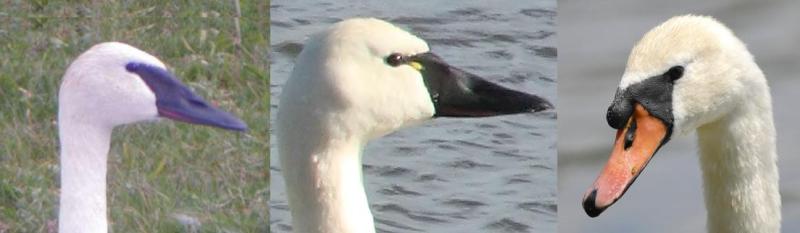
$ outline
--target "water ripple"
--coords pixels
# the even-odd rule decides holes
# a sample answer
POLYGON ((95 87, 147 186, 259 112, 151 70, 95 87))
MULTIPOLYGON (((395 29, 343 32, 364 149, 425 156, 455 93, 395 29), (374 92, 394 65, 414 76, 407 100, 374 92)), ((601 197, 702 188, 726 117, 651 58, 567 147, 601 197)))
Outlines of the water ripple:
POLYGON ((530 226, 507 218, 504 218, 500 220, 489 224, 485 227, 488 229, 496 230, 504 232, 529 232, 530 226))
POLYGON ((557 204, 553 202, 544 203, 538 202, 525 202, 527 203, 522 203, 518 205, 518 208, 528 211, 535 212, 543 214, 554 215, 557 213, 557 204))
POLYGON ((460 160, 456 161, 450 162, 445 165, 448 167, 465 169, 484 168, 490 168, 494 167, 493 165, 480 163, 472 161, 473 160, 460 160))
POLYGON ((389 188, 384 188, 379 191, 381 193, 388 196, 406 195, 407 197, 408 195, 415 196, 419 196, 423 195, 421 193, 408 190, 399 185, 394 184, 389 188))
POLYGON ((376 204, 372 205, 372 209, 377 212, 381 212, 388 213, 388 212, 401 214, 411 219, 418 221, 429 223, 446 223, 447 221, 443 219, 431 216, 428 214, 423 214, 413 213, 405 208, 399 205, 395 204, 386 204, 384 205, 376 204))
POLYGON ((473 209, 484 206, 486 206, 486 203, 485 203, 478 201, 462 199, 449 199, 445 201, 441 204, 457 207, 460 208, 473 209))
POLYGON ((551 19, 555 18, 557 14, 556 12, 552 10, 542 9, 523 9, 519 11, 521 12, 520 13, 527 16, 535 18, 540 18, 545 17, 551 19))

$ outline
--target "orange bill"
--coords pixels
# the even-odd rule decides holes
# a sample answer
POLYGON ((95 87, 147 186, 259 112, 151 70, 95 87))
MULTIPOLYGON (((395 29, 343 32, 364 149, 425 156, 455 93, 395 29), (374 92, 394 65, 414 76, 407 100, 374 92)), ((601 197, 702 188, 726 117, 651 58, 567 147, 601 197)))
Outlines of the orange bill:
POLYGON ((583 205, 585 211, 591 217, 596 217, 621 197, 638 176, 662 144, 667 137, 668 131, 667 125, 660 119, 652 115, 640 104, 636 103, 632 114, 625 127, 617 132, 613 149, 606 165, 593 185, 584 196, 583 205))

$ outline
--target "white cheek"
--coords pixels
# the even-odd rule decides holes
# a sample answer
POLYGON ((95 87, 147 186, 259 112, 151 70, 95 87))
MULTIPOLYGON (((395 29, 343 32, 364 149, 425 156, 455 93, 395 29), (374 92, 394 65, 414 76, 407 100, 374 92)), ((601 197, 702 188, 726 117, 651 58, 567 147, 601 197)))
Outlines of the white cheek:
POLYGON ((691 132, 691 127, 687 127, 688 124, 687 119, 688 119, 687 112, 687 106, 685 101, 684 94, 679 88, 674 88, 672 95, 672 113, 674 122, 673 123, 673 133, 680 135, 685 135, 691 132))
POLYGON ((673 131, 680 135, 686 135, 690 134, 703 123, 702 114, 698 114, 706 111, 706 102, 702 100, 704 97, 693 91, 692 88, 696 83, 688 79, 692 76, 687 74, 682 81, 678 83, 674 86, 672 98, 674 124, 673 131))
POLYGON ((137 108, 137 112, 141 113, 140 117, 141 115, 142 120, 153 120, 158 119, 158 108, 157 108, 155 95, 151 92, 147 92, 151 94, 145 97, 143 96, 141 103, 141 106, 137 108))
POLYGON ((157 119, 158 113, 155 94, 146 85, 146 84, 137 77, 133 77, 128 81, 115 83, 113 89, 118 94, 109 98, 108 107, 109 117, 115 124, 125 124, 143 121, 151 121, 157 119))
POLYGON ((433 101, 427 87, 425 85, 423 78, 417 70, 409 69, 410 70, 404 78, 408 83, 404 86, 407 86, 407 94, 410 106, 415 109, 411 110, 414 120, 425 120, 431 118, 435 114, 435 110, 433 101))
POLYGON ((730 112, 734 102, 731 93, 736 91, 724 83, 708 82, 712 79, 698 79, 701 77, 693 77, 693 75, 688 75, 684 78, 696 78, 692 80, 685 80, 675 86, 673 93, 673 116, 675 120, 674 129, 680 134, 688 134, 702 126, 716 121, 730 112))
POLYGON ((687 135, 691 133, 694 129, 694 127, 691 127, 691 122, 688 121, 683 109, 674 102, 673 103, 673 120, 674 118, 673 127, 673 133, 677 135, 687 135))

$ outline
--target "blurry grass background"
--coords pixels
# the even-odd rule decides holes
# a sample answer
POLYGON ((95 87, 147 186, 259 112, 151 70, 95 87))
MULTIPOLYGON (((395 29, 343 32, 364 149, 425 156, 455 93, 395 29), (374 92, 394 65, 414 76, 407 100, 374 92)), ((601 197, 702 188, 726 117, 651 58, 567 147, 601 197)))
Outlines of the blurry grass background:
POLYGON ((163 120, 155 124, 147 123, 117 128, 114 133, 109 159, 108 189, 110 226, 113 232, 268 232, 268 113, 269 109, 267 48, 269 9, 267 0, 241 1, 240 31, 234 26, 237 13, 235 0, 221 1, 178 1, 142 0, 96 1, 0 0, 0 232, 56 232, 57 222, 59 185, 58 140, 56 122, 58 88, 64 71, 74 58, 97 42, 118 41, 128 43, 158 57, 184 82, 208 100, 242 118, 251 127, 247 133, 239 133, 163 120))

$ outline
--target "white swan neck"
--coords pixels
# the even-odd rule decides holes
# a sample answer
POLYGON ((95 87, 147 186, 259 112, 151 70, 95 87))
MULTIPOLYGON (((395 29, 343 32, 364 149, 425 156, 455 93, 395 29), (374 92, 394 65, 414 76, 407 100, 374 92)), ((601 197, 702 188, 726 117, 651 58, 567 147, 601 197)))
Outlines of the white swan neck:
POLYGON ((780 210, 781 204, 778 180, 777 156, 775 145, 775 131, 768 92, 767 97, 744 103, 725 118, 699 128, 698 133, 700 152, 700 162, 703 173, 709 232, 776 233, 780 231, 781 214, 780 210))
POLYGON ((113 127, 101 127, 96 124, 84 123, 59 116, 61 188, 59 207, 59 233, 103 233, 108 232, 106 193, 107 155, 110 145, 110 140, 113 127))
POLYGON ((293 232, 312 233, 375 233, 374 225, 363 184, 361 154, 362 144, 355 142, 341 142, 336 143, 330 142, 318 149, 313 146, 309 147, 287 143, 281 144, 280 152, 284 178, 287 186, 287 194, 292 213, 293 232))

